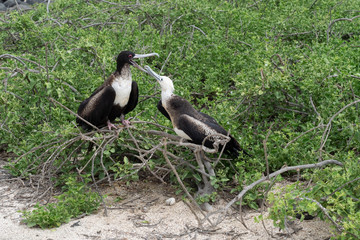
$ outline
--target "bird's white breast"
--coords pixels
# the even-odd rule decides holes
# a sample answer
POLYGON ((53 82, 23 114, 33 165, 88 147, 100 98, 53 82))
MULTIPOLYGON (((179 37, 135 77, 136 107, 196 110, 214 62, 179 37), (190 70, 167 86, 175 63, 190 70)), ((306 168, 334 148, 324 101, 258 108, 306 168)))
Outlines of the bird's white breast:
POLYGON ((129 79, 125 79, 121 77, 115 79, 111 85, 114 89, 116 93, 116 96, 114 101, 114 105, 119 105, 122 107, 124 107, 128 103, 131 91, 132 82, 131 77, 129 81, 129 79))
POLYGON ((161 98, 162 104, 165 109, 167 108, 167 103, 173 95, 174 94, 170 91, 162 91, 161 94, 161 98))

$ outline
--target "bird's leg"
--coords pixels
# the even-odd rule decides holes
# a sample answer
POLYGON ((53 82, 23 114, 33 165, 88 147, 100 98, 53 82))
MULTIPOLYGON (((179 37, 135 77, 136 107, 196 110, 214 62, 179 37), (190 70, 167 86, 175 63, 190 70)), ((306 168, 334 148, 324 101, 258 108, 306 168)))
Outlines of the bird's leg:
POLYGON ((107 121, 107 125, 110 131, 111 129, 112 128, 118 129, 117 128, 114 124, 113 125, 110 121, 110 120, 107 121))
POLYGON ((217 176, 215 174, 215 172, 210 162, 209 161, 208 162, 204 153, 204 151, 201 151, 201 159, 202 159, 205 166, 208 172, 208 174, 211 176, 215 176, 213 177, 217 176))
POLYGON ((120 119, 122 123, 125 127, 128 127, 130 125, 130 121, 129 120, 125 120, 125 118, 124 114, 121 114, 120 119))

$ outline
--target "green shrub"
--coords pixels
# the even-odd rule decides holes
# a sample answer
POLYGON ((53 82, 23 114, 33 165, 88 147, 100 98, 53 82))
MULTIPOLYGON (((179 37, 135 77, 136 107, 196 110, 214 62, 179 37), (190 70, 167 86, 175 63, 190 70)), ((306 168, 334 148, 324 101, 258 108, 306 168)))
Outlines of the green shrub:
POLYGON ((57 200, 57 202, 41 206, 38 204, 35 205, 35 209, 31 211, 23 211, 24 222, 30 227, 38 226, 42 228, 48 228, 59 227, 63 223, 69 222, 71 218, 77 217, 83 214, 89 215, 98 209, 100 205, 101 201, 99 194, 87 189, 82 182, 79 182, 74 178, 69 177, 66 182, 66 190, 61 194, 55 197, 57 200))
MULTIPOLYGON (((319 171, 308 171, 308 179, 316 179, 312 190, 299 188, 297 193, 317 201, 344 184, 357 177, 360 135, 358 120, 359 104, 354 104, 335 116, 340 109, 360 98, 359 17, 349 21, 333 21, 337 19, 355 17, 360 6, 359 0, 339 1, 290 1, 198 1, 143 1, 137 6, 134 1, 115 1, 118 5, 95 1, 57 0, 52 3, 48 14, 45 5, 39 5, 31 11, 2 13, 0 37, 0 80, 0 144, 7 144, 7 150, 20 157, 8 164, 13 175, 27 177, 37 173, 44 163, 51 163, 48 170, 64 176, 86 166, 83 171, 93 172, 96 178, 106 178, 104 167, 121 177, 130 174, 135 157, 124 163, 123 156, 136 155, 136 150, 127 140, 132 137, 124 130, 118 138, 104 147, 104 155, 92 159, 86 153, 86 146, 78 141, 68 145, 64 144, 80 132, 74 125, 74 116, 50 99, 54 99, 75 113, 80 102, 99 86, 115 68, 114 57, 122 50, 132 50, 136 53, 158 52, 160 57, 145 60, 142 65, 147 64, 173 79, 177 94, 191 101, 196 108, 216 118, 240 143, 252 156, 219 165, 215 170, 218 175, 212 181, 217 189, 236 192, 266 173, 263 142, 271 125, 271 132, 266 143, 270 172, 285 166, 313 163, 319 160, 333 158, 345 163, 345 171, 330 167, 319 171), (324 133, 326 124, 332 120, 329 134, 324 133)), ((338 237, 358 236, 357 201, 345 204, 351 198, 359 198, 355 182, 321 203, 332 213, 340 211, 336 216, 345 230, 338 237)), ((170 122, 159 114, 155 106, 159 98, 159 87, 146 74, 133 70, 133 78, 138 82, 141 96, 138 107, 127 116, 171 127, 170 122)), ((157 127, 149 124, 135 124, 134 137, 143 138, 140 147, 150 149, 162 140, 148 136, 143 132, 157 127)), ((256 207, 254 199, 262 197, 265 187, 261 186, 246 197, 244 203, 256 207)), ((183 159, 193 159, 192 152, 184 148, 171 148, 172 152, 183 159)), ((198 176, 184 166, 177 168, 183 180, 192 180, 198 176)), ((153 154, 149 162, 152 168, 161 167, 166 163, 160 154, 153 154)), ((98 145, 105 141, 105 136, 95 135, 98 145)), ((287 214, 285 201, 276 206, 287 214)), ((314 203, 308 202, 304 206, 314 210, 314 203)), ((274 214, 271 218, 280 220, 283 215, 274 214)), ((290 192, 285 199, 296 199, 290 192)))

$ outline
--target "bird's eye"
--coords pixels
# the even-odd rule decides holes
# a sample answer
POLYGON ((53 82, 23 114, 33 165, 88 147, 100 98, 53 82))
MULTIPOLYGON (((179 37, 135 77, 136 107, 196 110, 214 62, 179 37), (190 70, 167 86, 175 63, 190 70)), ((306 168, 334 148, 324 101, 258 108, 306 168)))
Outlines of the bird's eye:
POLYGON ((130 55, 128 55, 128 58, 132 58, 133 57, 130 53, 130 55))

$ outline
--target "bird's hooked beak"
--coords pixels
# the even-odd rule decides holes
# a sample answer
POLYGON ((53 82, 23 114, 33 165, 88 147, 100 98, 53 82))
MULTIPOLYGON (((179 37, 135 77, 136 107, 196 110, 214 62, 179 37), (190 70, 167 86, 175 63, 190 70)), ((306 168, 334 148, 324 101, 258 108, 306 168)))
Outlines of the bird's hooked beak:
POLYGON ((160 75, 156 73, 147 65, 144 67, 146 71, 149 75, 153 77, 158 81, 162 81, 162 79, 160 75))
MULTIPOLYGON (((155 53, 150 53, 148 54, 135 54, 135 57, 134 55, 133 59, 144 58, 148 57, 155 56, 159 57, 159 54, 155 53)), ((146 73, 149 73, 145 70, 139 65, 134 61, 131 58, 130 62, 133 66, 146 73)))

